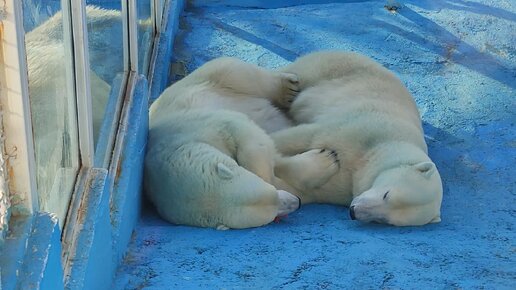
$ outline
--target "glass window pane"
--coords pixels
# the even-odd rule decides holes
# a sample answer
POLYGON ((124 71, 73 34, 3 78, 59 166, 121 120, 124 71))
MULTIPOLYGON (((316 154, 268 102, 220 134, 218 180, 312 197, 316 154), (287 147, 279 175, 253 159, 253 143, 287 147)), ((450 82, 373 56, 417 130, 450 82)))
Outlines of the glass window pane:
POLYGON ((151 53, 152 44, 153 42, 154 32, 152 20, 151 16, 152 6, 152 0, 136 0, 137 7, 138 23, 138 69, 139 73, 147 75, 151 53))
POLYGON ((55 213, 62 224, 64 220, 80 164, 79 157, 78 134, 76 110, 76 103, 73 83, 72 58, 69 27, 63 25, 63 15, 60 1, 51 0, 43 2, 39 1, 23 0, 24 14, 25 43, 26 47, 28 68, 30 105, 33 129, 38 188, 40 207, 43 211, 55 213))
MULTIPOLYGON (((100 129, 104 119, 105 113, 110 114, 114 114, 114 108, 110 108, 110 112, 106 112, 106 107, 113 82, 116 76, 124 71, 123 27, 121 13, 121 0, 86 0, 86 10, 90 67, 90 79, 92 100, 93 118, 93 129, 95 145, 96 146, 99 136, 100 129)), ((112 132, 104 132, 108 134, 112 132)))

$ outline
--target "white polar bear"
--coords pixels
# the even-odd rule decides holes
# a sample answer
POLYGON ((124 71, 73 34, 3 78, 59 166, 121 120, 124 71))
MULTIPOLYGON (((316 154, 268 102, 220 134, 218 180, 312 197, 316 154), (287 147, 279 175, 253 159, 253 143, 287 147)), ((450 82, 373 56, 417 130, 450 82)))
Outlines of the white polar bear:
POLYGON ((275 177, 274 168, 278 163, 283 167, 306 167, 313 163, 322 166, 317 171, 300 175, 301 179, 325 180, 336 172, 335 156, 328 150, 315 149, 289 158, 282 158, 277 155, 273 142, 261 127, 270 132, 289 127, 292 123, 275 106, 287 109, 297 92, 297 78, 291 74, 269 71, 233 58, 220 58, 207 63, 186 77, 165 90, 150 108, 149 138, 145 162, 144 188, 147 194, 163 218, 173 223, 205 227, 215 227, 220 229, 256 227, 269 223, 277 217, 296 210, 299 206, 299 199, 285 190, 292 192, 292 187, 275 177))
MULTIPOLYGON (((292 155, 315 148, 332 148, 338 153, 340 169, 321 186, 315 189, 306 182, 296 189, 303 203, 329 203, 349 206, 352 219, 385 223, 399 226, 424 224, 440 221, 440 209, 442 197, 442 185, 440 175, 428 156, 419 114, 412 96, 395 75, 369 58, 354 53, 334 52, 319 52, 304 56, 282 69, 283 72, 293 73, 298 76, 301 91, 292 105, 289 114, 300 125, 276 133, 272 135, 278 150, 283 154, 292 155)), ((276 175, 292 185, 303 168, 277 166, 276 175)))

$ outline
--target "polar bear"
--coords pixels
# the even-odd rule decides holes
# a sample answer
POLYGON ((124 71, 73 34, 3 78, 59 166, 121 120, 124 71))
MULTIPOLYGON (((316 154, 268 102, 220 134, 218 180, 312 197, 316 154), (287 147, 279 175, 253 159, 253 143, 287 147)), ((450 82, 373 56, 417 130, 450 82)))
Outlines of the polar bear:
POLYGON ((290 127, 292 122, 278 108, 287 108, 298 91, 296 75, 270 71, 234 58, 223 57, 210 61, 165 90, 151 106, 147 151, 145 160, 144 181, 145 191, 161 216, 172 223, 221 229, 257 227, 269 223, 278 217, 296 210, 300 205, 292 186, 274 176, 274 167, 279 164, 283 167, 305 167, 318 163, 317 169, 300 174, 300 179, 325 180, 337 170, 335 153, 317 148, 285 159, 277 155, 273 142, 267 133, 290 127))
MULTIPOLYGON (((328 203, 349 206, 351 218, 367 222, 371 221, 399 226, 422 225, 440 221, 440 209, 442 197, 442 183, 437 168, 428 156, 419 114, 412 96, 397 77, 385 68, 368 58, 359 54, 333 51, 311 53, 282 68, 283 72, 292 73, 298 76, 301 92, 294 101, 289 113, 298 126, 271 134, 277 148, 282 154, 293 155, 315 148, 333 148, 339 156, 339 170, 322 185, 314 189, 308 181, 296 188, 303 203, 328 203)), ((275 171, 278 177, 291 184, 305 168, 285 167, 278 166, 275 171)))

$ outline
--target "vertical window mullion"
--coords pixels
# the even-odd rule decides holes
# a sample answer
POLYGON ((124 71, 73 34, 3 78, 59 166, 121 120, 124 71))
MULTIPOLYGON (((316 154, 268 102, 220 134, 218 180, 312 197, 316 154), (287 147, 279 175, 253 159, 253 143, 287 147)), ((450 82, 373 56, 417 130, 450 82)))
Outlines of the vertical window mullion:
POLYGON ((129 12, 128 1, 120 0, 121 2, 121 10, 123 27, 123 31, 124 37, 123 35, 124 57, 124 71, 128 72, 131 71, 131 65, 129 44, 130 44, 129 29, 129 12))
POLYGON ((159 0, 151 0, 151 19, 153 27, 153 35, 156 36, 159 30, 158 29, 158 18, 159 12, 158 14, 159 4, 159 0))
POLYGON ((86 15, 85 4, 83 0, 63 0, 63 8, 65 2, 70 5, 71 15, 72 33, 75 73, 75 87, 77 102, 77 112, 79 135, 79 142, 82 166, 89 167, 93 167, 94 151, 94 145, 92 109, 92 105, 90 85, 88 44, 86 15))
POLYGON ((129 46, 128 44, 129 50, 130 66, 130 70, 139 74, 140 73, 138 66, 138 24, 138 18, 137 13, 136 0, 128 0, 128 22, 129 42, 129 46))
POLYGON ((11 194, 12 214, 31 214, 39 210, 39 205, 36 182, 36 170, 33 139, 32 138, 32 127, 28 86, 28 75, 24 35, 22 11, 22 3, 18 0, 5 0, 6 17, 2 22, 4 31, 3 36, 9 39, 2 39, 3 52, 3 62, 1 66, 4 74, 5 85, 8 89, 3 92, 1 101, 3 108, 2 124, 4 128, 5 138, 5 148, 7 156, 7 166, 11 170, 10 175, 16 177, 9 180, 9 190, 11 194))

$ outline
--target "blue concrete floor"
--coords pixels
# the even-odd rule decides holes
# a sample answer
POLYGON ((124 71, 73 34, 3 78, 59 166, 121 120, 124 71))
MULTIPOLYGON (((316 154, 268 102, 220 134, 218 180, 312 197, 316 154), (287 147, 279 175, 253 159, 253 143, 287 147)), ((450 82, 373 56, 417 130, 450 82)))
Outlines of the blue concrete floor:
POLYGON ((116 289, 168 289, 223 288, 266 289, 270 288, 307 289, 427 288, 446 289, 516 289, 516 127, 516 3, 512 0, 438 0, 402 1, 404 7, 394 14, 383 8, 385 1, 340 1, 350 3, 306 5, 274 9, 256 9, 218 5, 189 7, 184 16, 175 49, 177 61, 191 71, 210 59, 224 55, 234 56, 271 68, 282 66, 300 55, 316 50, 334 48, 357 51, 372 57, 398 74, 415 96, 423 118, 431 156, 440 169, 445 189, 441 223, 418 227, 398 228, 350 221, 347 208, 324 205, 306 206, 282 222, 256 229, 223 231, 170 225, 159 219, 151 209, 145 209, 128 254, 114 283, 116 289))

